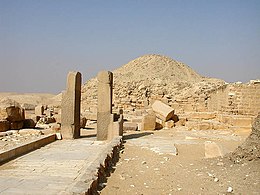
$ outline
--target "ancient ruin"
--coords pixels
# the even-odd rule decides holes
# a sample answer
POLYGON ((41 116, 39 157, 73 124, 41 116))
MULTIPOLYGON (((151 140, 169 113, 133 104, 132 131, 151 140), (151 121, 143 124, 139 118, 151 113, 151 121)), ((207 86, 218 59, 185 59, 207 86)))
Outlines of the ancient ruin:
POLYGON ((103 71, 98 73, 97 77, 89 80, 81 86, 81 72, 68 72, 66 91, 56 96, 45 96, 34 101, 32 95, 25 95, 24 100, 19 96, 0 97, 0 143, 2 147, 0 155, 0 176, 0 192, 12 194, 23 190, 28 194, 33 194, 43 187, 48 193, 89 194, 103 193, 108 194, 140 194, 144 192, 148 194, 176 194, 180 192, 184 194, 201 194, 230 192, 246 194, 248 185, 253 193, 259 193, 259 142, 260 80, 252 80, 247 83, 227 83, 223 80, 201 76, 185 64, 164 56, 154 54, 142 56, 113 71, 103 71), (10 160, 36 149, 41 149, 14 161, 10 160), (11 186, 8 182, 16 183, 19 178, 20 185, 11 186), (6 175, 12 175, 11 179, 6 180, 6 175), (113 166, 113 174, 109 173, 113 166), (24 172, 22 177, 19 171, 24 172))

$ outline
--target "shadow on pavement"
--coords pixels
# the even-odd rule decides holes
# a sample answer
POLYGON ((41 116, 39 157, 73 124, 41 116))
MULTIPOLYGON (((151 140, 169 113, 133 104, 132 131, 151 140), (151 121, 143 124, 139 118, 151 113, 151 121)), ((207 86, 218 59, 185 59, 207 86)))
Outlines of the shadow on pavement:
POLYGON ((123 138, 124 140, 133 139, 145 136, 154 134, 150 132, 142 132, 144 133, 140 133, 134 134, 124 135, 123 138))

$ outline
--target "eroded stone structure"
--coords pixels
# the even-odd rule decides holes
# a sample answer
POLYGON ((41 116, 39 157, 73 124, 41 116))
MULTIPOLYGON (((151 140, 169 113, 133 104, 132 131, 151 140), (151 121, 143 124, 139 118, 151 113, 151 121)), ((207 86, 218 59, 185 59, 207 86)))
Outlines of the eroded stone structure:
POLYGON ((97 120, 97 140, 106 140, 108 139, 108 135, 109 125, 114 122, 113 121, 112 108, 112 98, 113 90, 112 92, 113 78, 113 73, 108 71, 103 71, 98 74, 98 101, 97 120))
POLYGON ((67 88, 65 92, 64 91, 62 95, 61 116, 61 129, 62 137, 65 139, 72 139, 80 137, 80 111, 81 91, 81 80, 82 80, 80 72, 69 72, 68 76, 67 77, 67 88))

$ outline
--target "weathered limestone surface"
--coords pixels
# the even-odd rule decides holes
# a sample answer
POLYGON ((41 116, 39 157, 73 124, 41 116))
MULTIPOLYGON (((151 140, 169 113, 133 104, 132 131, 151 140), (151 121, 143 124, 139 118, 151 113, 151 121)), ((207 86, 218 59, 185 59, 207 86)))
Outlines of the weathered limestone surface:
POLYGON ((108 140, 110 140, 114 139, 114 138, 119 136, 123 136, 124 119, 123 115, 123 111, 121 108, 119 111, 119 116, 116 115, 118 114, 111 114, 110 122, 108 132, 108 140))
POLYGON ((259 99, 260 95, 260 83, 256 81, 252 81, 248 84, 238 84, 240 83, 229 84, 224 87, 214 91, 210 94, 210 98, 207 101, 208 110, 211 111, 217 111, 226 113, 230 114, 247 115, 254 115, 256 116, 260 108, 260 103, 259 99))
POLYGON ((97 140, 107 140, 108 138, 108 134, 109 126, 111 122, 112 106, 112 90, 113 80, 113 76, 112 72, 107 71, 103 71, 98 74, 98 102, 97 121, 97 140))
POLYGON ((25 119, 23 123, 23 128, 34 128, 36 124, 34 120, 32 119, 25 119))
POLYGON ((6 120, 0 120, 0 132, 9 130, 10 128, 10 122, 6 120))
POLYGON ((36 116, 40 116, 44 114, 44 107, 41 105, 37 106, 35 108, 35 114, 36 116))
POLYGON ((25 118, 24 114, 24 110, 20 108, 15 106, 10 106, 12 107, 7 107, 6 110, 8 116, 7 119, 8 121, 13 122, 23 121, 25 118))
POLYGON ((225 152, 224 152, 222 147, 216 143, 211 141, 205 141, 205 158, 212 158, 216 157, 223 156, 225 152))
POLYGON ((120 146, 120 138, 114 139, 111 143, 103 142, 97 142, 92 138, 81 138, 83 139, 57 141, 21 157, 18 158, 0 166, 0 194, 6 195, 15 194, 28 194, 32 195, 49 194, 97 194, 95 193, 88 193, 89 188, 95 184, 100 177, 104 178, 102 171, 107 171, 111 162, 115 156, 113 152, 120 146))
POLYGON ((23 122, 25 119, 24 109, 16 105, 12 105, 14 106, 9 106, 1 109, 0 107, 0 120, 2 120, 0 127, 0 131, 5 131, 11 129, 19 129, 23 128, 23 122))
POLYGON ((153 103, 152 108, 154 112, 155 112, 157 117, 162 120, 165 121, 167 121, 171 119, 172 117, 173 119, 174 113, 174 109, 162 102, 158 100, 157 100, 153 103))
POLYGON ((206 120, 215 119, 216 117, 216 113, 212 112, 192 112, 188 114, 187 118, 191 119, 195 119, 206 120))
POLYGON ((156 115, 154 113, 150 113, 150 114, 145 115, 142 120, 141 129, 141 130, 145 131, 146 130, 155 130, 156 124, 156 115))
POLYGON ((61 123, 62 127, 61 128, 62 137, 66 139, 71 139, 80 137, 80 111, 81 91, 81 73, 79 72, 69 72, 67 79, 67 87, 66 91, 62 94, 62 98, 61 123))
POLYGON ((165 121, 165 125, 164 129, 168 129, 173 128, 175 124, 174 121, 175 120, 170 120, 166 122, 165 121))
POLYGON ((138 124, 135 122, 124 122, 123 127, 123 131, 136 131, 138 128, 138 124))

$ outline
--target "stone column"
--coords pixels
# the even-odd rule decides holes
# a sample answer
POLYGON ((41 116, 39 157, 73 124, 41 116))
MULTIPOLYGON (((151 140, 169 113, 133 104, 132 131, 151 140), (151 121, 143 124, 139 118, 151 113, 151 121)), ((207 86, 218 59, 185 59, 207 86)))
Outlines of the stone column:
POLYGON ((74 139, 80 137, 80 111, 81 91, 81 73, 79 72, 69 72, 69 73, 67 77, 67 88, 65 92, 64 91, 62 95, 61 114, 61 129, 62 137, 65 139, 74 139))
POLYGON ((98 101, 97 120, 97 140, 106 140, 108 139, 108 135, 109 125, 111 123, 112 105, 112 93, 113 77, 113 73, 108 71, 101 71, 98 75, 98 101))

